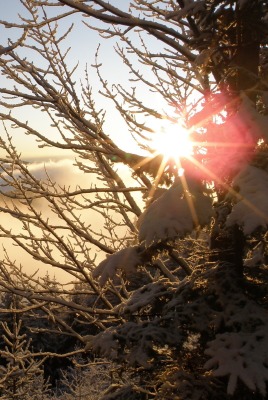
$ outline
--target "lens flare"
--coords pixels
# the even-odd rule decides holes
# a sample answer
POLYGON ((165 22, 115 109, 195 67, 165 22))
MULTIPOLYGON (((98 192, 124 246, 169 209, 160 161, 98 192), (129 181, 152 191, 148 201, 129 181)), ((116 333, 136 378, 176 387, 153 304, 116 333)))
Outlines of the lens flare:
POLYGON ((181 158, 185 158, 190 157, 193 153, 193 142, 191 141, 189 132, 179 124, 177 123, 166 122, 165 124, 163 123, 159 131, 156 131, 152 140, 152 147, 158 154, 163 154, 166 159, 173 158, 175 161, 181 158))

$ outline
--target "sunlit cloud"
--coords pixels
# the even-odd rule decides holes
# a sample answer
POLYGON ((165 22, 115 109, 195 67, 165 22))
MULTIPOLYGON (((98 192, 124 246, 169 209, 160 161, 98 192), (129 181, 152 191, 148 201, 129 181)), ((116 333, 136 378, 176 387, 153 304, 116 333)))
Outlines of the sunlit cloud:
MULTIPOLYGON (((39 181, 46 182, 50 181, 57 184, 58 187, 74 188, 78 186, 85 188, 89 186, 91 182, 89 181, 93 179, 93 175, 85 174, 85 172, 80 170, 75 164, 74 160, 70 159, 64 159, 59 161, 55 160, 48 160, 33 162, 27 164, 27 169, 32 176, 39 181)), ((0 175, 0 180, 1 190, 3 193, 7 193, 13 190, 12 186, 7 184, 8 175, 5 172, 0 175)), ((20 179, 21 173, 19 170, 15 170, 13 173, 15 179, 20 179)))
MULTIPOLYGON (((75 166, 75 162, 73 159, 53 160, 45 159, 41 161, 34 161, 27 164, 27 168, 34 178, 43 182, 50 180, 59 186, 59 190, 65 186, 68 190, 72 190, 78 187, 85 188, 90 186, 93 175, 85 173, 75 166)), ((48 272, 51 278, 55 277, 62 282, 69 282, 70 276, 59 269, 50 267, 49 265, 44 265, 40 262, 34 259, 25 251, 14 243, 10 237, 1 237, 0 258, 4 258, 5 249, 11 258, 17 265, 21 264, 25 272, 31 274, 38 269, 38 276, 45 276, 48 272)), ((6 196, 13 191, 12 186, 5 185, 1 189, 3 193, 0 197, 0 207, 2 207, 1 218, 1 226, 15 234, 21 232, 22 225, 20 221, 14 214, 2 211, 5 209, 17 207, 27 214, 28 211, 27 206, 22 204, 16 197, 12 196, 12 199, 6 196)), ((45 198, 34 201, 34 206, 46 219, 55 221, 55 214, 51 211, 45 198)), ((0 184, 6 184, 5 176, 0 177, 0 184)), ((14 171, 15 178, 20 179, 20 171, 14 171)), ((98 223, 91 215, 93 223, 98 223)), ((86 218, 88 213, 84 213, 86 218)))
POLYGON ((78 168, 75 164, 74 160, 68 159, 62 159, 64 160, 55 161, 51 160, 44 162, 37 162, 29 164, 27 167, 30 173, 34 175, 35 178, 42 181, 46 181, 50 180, 56 183, 61 186, 75 186, 79 185, 83 186, 87 186, 88 180, 85 179, 85 173, 78 168))

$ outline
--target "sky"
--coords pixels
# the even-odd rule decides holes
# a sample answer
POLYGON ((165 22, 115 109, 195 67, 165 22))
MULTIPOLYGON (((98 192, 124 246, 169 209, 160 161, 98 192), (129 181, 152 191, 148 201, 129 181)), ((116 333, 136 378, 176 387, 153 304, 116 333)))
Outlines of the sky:
MULTIPOLYGON (((10 239, 0 238, 0 260, 3 256, 4 252, 4 247, 13 262, 14 260, 17 265, 23 265, 23 271, 30 274, 38 270, 38 276, 44 276, 48 273, 52 279, 55 276, 60 282, 65 283, 69 282, 70 278, 68 274, 64 274, 61 270, 58 270, 47 265, 43 265, 39 262, 35 260, 18 246, 14 245, 10 239)), ((54 181, 63 186, 68 182, 70 189, 75 189, 76 185, 81 185, 81 187, 85 187, 85 178, 83 173, 77 169, 74 168, 72 160, 64 159, 63 160, 47 161, 46 159, 46 170, 48 175, 51 176, 54 181)), ((1 219, 0 223, 7 229, 11 229, 13 234, 21 229, 20 222, 16 218, 5 213, 1 212, 0 215, 1 219)), ((38 161, 39 162, 34 162, 28 167, 31 173, 38 179, 44 180, 48 177, 45 176, 44 162, 38 161)), ((35 202, 36 210, 44 215, 51 220, 55 218, 44 200, 39 200, 35 202)), ((12 202, 21 209, 21 204, 17 200, 12 202)), ((0 207, 2 204, 2 200, 8 203, 10 202, 6 199, 2 199, 0 194, 0 207)), ((6 192, 10 191, 10 187, 6 187, 6 192)), ((0 175, 0 185, 3 181, 0 175)), ((29 212, 25 206, 24 212, 29 212)))
MULTIPOLYGON (((97 106, 106 111, 105 132, 109 134, 114 141, 124 150, 131 152, 142 152, 137 147, 134 141, 129 133, 128 128, 111 101, 100 95, 98 90, 102 89, 95 69, 90 66, 95 63, 95 53, 100 44, 99 57, 99 62, 102 64, 101 71, 103 78, 109 82, 110 87, 114 84, 120 84, 129 88, 135 85, 136 89, 139 89, 139 82, 129 82, 129 78, 132 78, 127 68, 116 53, 114 47, 118 39, 114 38, 110 39, 105 39, 101 37, 97 31, 87 28, 81 21, 81 13, 60 21, 60 26, 65 29, 70 26, 71 22, 75 22, 73 30, 66 41, 66 46, 70 46, 69 61, 74 66, 78 60, 79 64, 75 77, 77 82, 84 78, 85 74, 85 68, 88 68, 90 79, 90 84, 92 85, 97 106)), ((41 150, 37 150, 37 146, 33 142, 30 136, 26 137, 18 130, 13 135, 19 150, 23 153, 24 157, 30 160, 34 157, 46 157, 50 158, 59 156, 58 149, 41 150)), ((27 15, 19 0, 9 0, 1 12, 1 20, 16 21, 18 12, 22 15, 27 15)), ((35 119, 32 108, 29 107, 20 112, 24 119, 33 122, 38 129, 42 123, 42 128, 47 130, 48 135, 52 130, 50 124, 46 125, 45 120, 41 121, 39 114, 35 119)), ((9 29, 3 30, 0 25, 0 30, 1 44, 6 46, 8 37, 15 41, 19 38, 21 33, 16 29, 9 29)), ((146 92, 146 98, 142 97, 145 95, 141 91, 141 101, 147 101, 147 106, 151 107, 151 101, 157 104, 158 100, 157 95, 146 92)), ((131 0, 111 0, 110 3, 118 7, 127 11, 131 0)), ((148 37, 151 48, 159 50, 159 43, 153 39, 148 37)), ((6 81, 0 74, 0 87, 11 83, 6 81)), ((89 23, 93 23, 92 19, 88 18, 89 23)), ((146 70, 142 71, 146 78, 146 70)), ((37 62, 40 60, 34 59, 32 60, 37 62)))
MULTIPOLYGON (((122 64, 121 60, 116 56, 114 48, 115 43, 115 39, 108 40, 102 39, 96 31, 86 28, 80 21, 80 16, 72 18, 75 22, 73 31, 68 39, 68 46, 71 47, 69 59, 74 66, 79 59, 79 68, 77 74, 77 81, 83 76, 85 67, 95 63, 95 53, 100 43, 100 61, 102 64, 102 71, 103 77, 111 84, 127 84, 129 76, 127 70, 122 64)), ((71 185, 85 185, 85 177, 83 173, 74 170, 73 166, 74 158, 70 153, 52 149, 44 150, 39 149, 31 137, 27 136, 19 129, 13 130, 8 130, 12 136, 15 144, 25 160, 32 162, 32 170, 37 178, 45 179, 44 163, 46 163, 46 169, 49 173, 52 179, 60 183, 68 182, 71 185)), ((100 85, 94 69, 89 73, 92 78, 91 83, 96 94, 96 100, 99 107, 107 111, 105 129, 123 150, 134 152, 137 150, 125 124, 120 117, 118 111, 112 111, 111 102, 99 95, 100 85)), ((47 122, 39 116, 35 118, 32 108, 28 107, 22 111, 16 111, 22 119, 27 120, 37 128, 48 134, 53 134, 53 130, 47 122)), ((1 20, 16 21, 16 16, 18 12, 20 13, 24 12, 19 0, 9 0, 1 12, 1 20)), ((31 271, 36 266, 36 262, 30 258, 27 254, 22 254, 20 249, 14 246, 6 240, 4 244, 17 260, 21 260, 27 264, 27 269, 31 271)), ((1 45, 6 46, 9 36, 14 42, 20 35, 20 31, 8 29, 4 31, 0 26, 1 45)), ((114 0, 109 2, 117 6, 126 8, 130 0, 114 0)), ((13 223, 8 215, 1 215, 2 221, 8 226, 12 227, 13 223)), ((4 87, 7 83, 0 74, 0 87, 4 87)), ((66 27, 70 26, 71 20, 65 20, 60 22, 66 27)), ((46 273, 47 269, 45 266, 42 273, 46 273)), ((4 134, 1 126, 0 135, 4 134)), ((43 210, 43 205, 40 203, 40 209, 43 210)), ((156 102, 156 98, 154 94, 153 100, 156 102)), ((2 250, 0 245, 0 259, 2 250)))
MULTIPOLYGON (((57 150, 42 150, 38 149, 36 144, 31 137, 27 136, 19 129, 15 130, 9 130, 9 134, 12 134, 15 143, 18 149, 22 154, 22 158, 32 162, 32 170, 37 178, 45 179, 44 163, 46 163, 46 169, 52 178, 61 184, 67 183, 74 187, 78 184, 85 187, 85 177, 83 173, 73 169, 73 155, 71 156, 69 152, 64 153, 57 150)), ((79 22, 79 17, 73 18, 76 22, 74 29, 68 40, 68 44, 71 48, 71 58, 74 64, 79 60, 79 73, 83 74, 86 64, 90 65, 94 64, 95 53, 100 42, 101 45, 100 56, 103 65, 103 73, 106 79, 115 83, 122 82, 122 77, 123 71, 121 63, 115 56, 115 52, 113 48, 114 40, 107 41, 100 38, 97 32, 88 29, 79 22)), ((40 274, 46 274, 47 270, 51 275, 55 273, 56 278, 65 279, 60 271, 51 271, 47 266, 40 266, 19 248, 14 246, 10 241, 6 240, 0 239, 0 259, 3 252, 2 246, 3 244, 12 257, 26 266, 27 273, 41 267, 40 274)), ((123 147, 129 147, 129 139, 124 141, 126 129, 116 114, 110 113, 106 126, 110 133, 116 137, 119 131, 121 136, 119 140, 123 147)), ((4 6, 1 10, 1 19, 11 22, 17 19, 16 14, 25 12, 19 0, 10 0, 5 2, 4 6)), ((38 128, 51 130, 50 125, 46 126, 46 122, 38 118, 34 119, 32 109, 29 107, 19 115, 23 119, 31 121, 38 128)), ((9 29, 7 31, 0 27, 1 45, 6 46, 9 38, 14 41, 20 37, 21 31, 9 29)), ((17 229, 12 218, 5 214, 1 213, 1 223, 13 229, 17 229)), ((92 85, 98 93, 99 85, 95 72, 92 70, 92 85)), ((98 100, 103 108, 110 107, 105 99, 98 96, 98 100)), ((128 0, 116 0, 113 4, 126 7, 128 0)), ((4 87, 7 83, 0 74, 0 86, 4 87)), ((66 27, 70 25, 70 21, 66 20, 64 24, 66 27)), ((0 131, 0 136, 5 135, 1 126, 0 131)), ((43 211, 43 206, 40 202, 39 208, 43 211)))
MULTIPOLYGON (((85 27, 80 21, 80 15, 71 18, 75 23, 74 28, 66 43, 71 47, 70 54, 70 60, 75 64, 79 59, 79 66, 77 72, 77 80, 84 76, 85 67, 95 63, 95 53, 100 43, 100 62, 102 62, 102 72, 105 79, 112 83, 122 83, 124 79, 126 82, 129 76, 115 52, 114 47, 116 41, 113 39, 106 40, 100 37, 98 33, 85 27)), ((126 130, 125 125, 119 117, 118 112, 112 113, 111 103, 108 103, 106 99, 102 98, 97 94, 100 88, 97 76, 94 69, 89 69, 92 77, 91 83, 96 92, 96 96, 100 107, 105 109, 109 108, 109 112, 107 118, 106 128, 110 134, 116 138, 118 136, 118 132, 122 132, 126 130)), ((5 6, 1 12, 1 20, 16 21, 18 13, 25 16, 25 11, 19 0, 12 0, 5 2, 5 6)), ((23 135, 16 134, 17 145, 22 152, 30 159, 32 155, 36 155, 36 149, 29 137, 27 138, 23 135), (31 155, 31 148, 34 149, 31 155)), ((17 30, 10 29, 4 30, 0 25, 1 44, 6 46, 8 37, 15 41, 19 37, 21 32, 17 30)), ((120 137, 120 143, 126 148, 132 149, 133 143, 129 135, 123 134, 120 137)), ((115 0, 111 2, 120 7, 127 9, 128 0, 115 0)), ((72 23, 70 18, 59 22, 62 26, 67 27, 72 23)), ((0 86, 4 86, 6 83, 0 74, 0 86)), ((28 109, 30 120, 33 120, 31 109, 28 109)), ((23 110, 23 115, 27 116, 27 111, 23 110)))

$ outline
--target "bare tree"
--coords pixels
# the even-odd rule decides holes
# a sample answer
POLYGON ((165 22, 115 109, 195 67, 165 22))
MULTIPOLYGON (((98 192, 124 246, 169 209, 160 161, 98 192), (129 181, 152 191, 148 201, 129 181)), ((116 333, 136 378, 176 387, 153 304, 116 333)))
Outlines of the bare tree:
POLYGON ((86 351, 93 351, 129 365, 136 384, 112 388, 107 398, 187 398, 225 399, 227 395, 265 397, 267 380, 267 320, 265 298, 268 211, 266 202, 267 190, 267 3, 260 0, 199 1, 173 0, 152 1, 134 0, 126 10, 103 0, 84 1, 72 0, 45 1, 21 0, 27 13, 18 24, 0 22, 7 27, 27 31, 27 36, 1 54, 1 70, 8 84, 0 89, 3 127, 1 138, 1 211, 17 222, 15 230, 0 224, 1 237, 12 242, 42 265, 48 265, 69 275, 73 288, 50 284, 34 272, 30 276, 6 254, 0 269, 2 290, 27 299, 26 309, 39 309, 55 322, 54 331, 74 337, 86 351), (80 23, 107 40, 118 39, 114 50, 130 73, 130 84, 109 84, 103 75, 98 50, 92 67, 99 79, 102 95, 111 102, 125 123, 126 133, 134 138, 137 151, 128 153, 107 133, 106 114, 97 104, 89 70, 77 84, 78 66, 69 60, 71 50, 64 47, 78 17, 80 23), (88 185, 75 187, 59 184, 49 173, 42 179, 36 175, 35 170, 17 151, 12 139, 15 128, 22 134, 31 135, 42 146, 73 152, 73 169, 83 172, 88 185), (154 151, 149 141, 155 134, 152 126, 167 121, 174 124, 179 118, 193 141, 192 155, 174 160, 154 151), (42 113, 45 129, 23 119, 19 111, 30 107, 33 117, 42 113), (69 323, 66 318, 67 310, 75 314, 75 323, 69 323), (70 27, 62 32, 62 22, 70 19, 70 27))

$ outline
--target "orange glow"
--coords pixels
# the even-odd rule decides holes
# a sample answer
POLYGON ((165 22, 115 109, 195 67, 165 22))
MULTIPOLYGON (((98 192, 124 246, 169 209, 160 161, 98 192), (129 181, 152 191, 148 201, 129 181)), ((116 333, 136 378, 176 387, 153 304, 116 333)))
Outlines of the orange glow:
POLYGON ((181 158, 185 158, 190 157, 193 153, 193 143, 190 138, 189 132, 178 123, 172 123, 167 120, 162 122, 160 130, 155 132, 151 145, 152 148, 156 153, 164 155, 165 159, 173 158, 176 162, 181 158))

